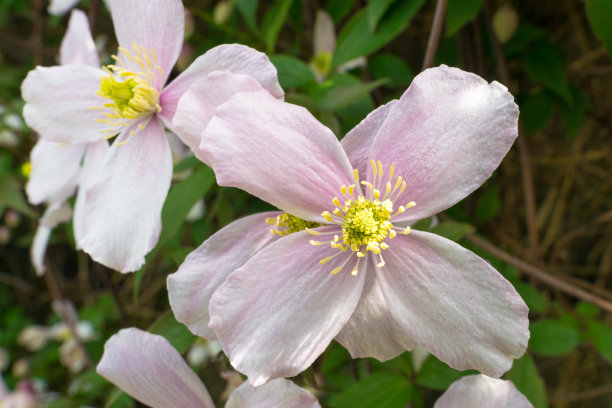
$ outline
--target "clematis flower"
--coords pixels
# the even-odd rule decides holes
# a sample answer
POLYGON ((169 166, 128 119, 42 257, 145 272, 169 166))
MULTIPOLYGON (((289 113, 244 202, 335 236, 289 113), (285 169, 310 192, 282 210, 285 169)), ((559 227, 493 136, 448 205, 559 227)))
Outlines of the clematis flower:
POLYGON ((20 381, 17 387, 17 389, 11 392, 7 388, 1 375, 0 376, 0 407, 5 408, 35 408, 39 406, 38 400, 31 384, 26 381, 20 381))
POLYGON ((22 95, 25 101, 24 114, 27 123, 46 140, 67 143, 89 143, 116 137, 86 190, 83 205, 83 229, 77 239, 79 246, 96 261, 121 272, 137 271, 144 262, 144 257, 156 244, 161 228, 161 210, 171 182, 172 162, 169 145, 162 125, 170 127, 179 98, 192 83, 215 71, 227 71, 250 75, 275 96, 282 97, 283 93, 277 80, 276 70, 264 54, 242 45, 222 45, 214 48, 198 58, 170 84, 164 85, 181 50, 184 30, 184 10, 180 0, 138 0, 132 1, 112 0, 109 5, 119 44, 119 51, 112 64, 101 69, 82 65, 68 65, 56 67, 38 67, 29 73, 22 85, 22 95))
MULTIPOLYGON (((107 141, 99 141, 92 146, 87 143, 79 143, 68 145, 41 139, 35 145, 30 154, 30 171, 26 191, 29 201, 35 205, 47 202, 47 208, 39 223, 31 249, 31 260, 38 275, 42 275, 44 271, 44 257, 51 232, 58 224, 68 221, 72 216, 72 211, 66 201, 73 195, 81 180, 83 185, 87 183, 82 179, 82 166, 87 168, 96 163, 97 158, 105 153, 107 148, 107 141)), ((83 64, 93 66, 98 66, 99 62, 94 41, 91 35, 86 15, 82 11, 74 10, 71 14, 67 30, 60 48, 60 64, 83 64)))
MULTIPOLYGON (((528 308, 511 284, 480 257, 449 240, 427 232, 410 230, 408 225, 446 209, 479 187, 499 164, 517 136, 518 109, 507 89, 497 82, 489 84, 476 75, 444 66, 421 72, 401 98, 376 109, 339 142, 329 129, 320 124, 306 109, 276 100, 264 90, 238 93, 216 108, 214 116, 202 134, 198 155, 215 170, 219 185, 238 187, 280 208, 282 212, 252 215, 232 223, 212 236, 187 257, 177 272, 168 277, 169 300, 176 317, 198 335, 218 339, 233 366, 257 386, 273 378, 294 376, 312 364, 334 337, 354 356, 389 360, 418 343, 441 360, 459 370, 474 369, 499 378, 525 350, 528 342, 528 308)), ((204 113, 210 104, 202 103, 204 113)))
MULTIPOLYGON (((202 382, 165 338, 135 328, 121 329, 106 342, 103 355, 97 367, 97 372, 111 382, 139 401, 154 408, 180 407, 185 408, 214 408, 213 403, 207 390, 202 382)), ((256 389, 246 381, 230 395, 225 408, 316 408, 320 406, 315 397, 289 380, 279 379, 256 389)))
POLYGON ((434 408, 470 408, 474 407, 485 408, 533 408, 533 406, 529 401, 514 385, 511 381, 491 378, 481 374, 479 375, 472 375, 463 377, 453 383, 435 403, 434 408))

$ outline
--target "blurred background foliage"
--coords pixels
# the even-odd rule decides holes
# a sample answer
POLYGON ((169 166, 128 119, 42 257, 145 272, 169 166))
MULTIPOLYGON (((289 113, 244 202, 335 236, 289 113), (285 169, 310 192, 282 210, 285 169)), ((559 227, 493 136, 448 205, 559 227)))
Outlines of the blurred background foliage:
MULTIPOLYGON (((528 351, 506 375, 538 407, 612 407, 612 147, 610 130, 612 123, 612 0, 448 0, 435 65, 448 64, 506 84, 521 108, 519 140, 492 178, 478 191, 441 215, 438 220, 424 220, 421 226, 461 243, 486 258, 513 283, 530 308, 531 338, 528 351)), ((54 65, 69 16, 50 16, 44 0, 0 0, 0 372, 11 390, 20 380, 29 379, 48 407, 104 406, 129 407, 137 404, 95 374, 93 367, 101 355, 104 341, 121 327, 136 326, 165 335, 180 352, 185 352, 216 400, 222 401, 225 387, 234 381, 228 361, 218 350, 193 336, 169 314, 165 278, 208 236, 238 217, 268 209, 269 205, 239 190, 217 186, 212 171, 192 157, 176 160, 173 184, 164 208, 162 236, 144 268, 135 274, 121 275, 91 261, 85 253, 75 251, 70 223, 55 229, 47 255, 48 275, 36 278, 27 253, 42 209, 30 206, 23 195, 29 152, 37 137, 21 120, 20 82, 35 65, 54 65), (51 332, 40 345, 30 343, 51 332), (87 334, 78 334, 83 321, 87 334)), ((205 50, 223 43, 242 43, 267 53, 277 68, 287 101, 304 106, 341 137, 376 107, 401 95, 421 70, 436 6, 436 0, 235 0, 207 1, 183 0, 187 11, 186 44, 174 76, 205 50)), ((335 343, 296 381, 312 390, 326 407, 428 407, 451 382, 469 372, 457 372, 431 356, 407 352, 385 364, 371 359, 351 360, 345 349, 335 343)), ((104 64, 117 47, 108 10, 100 0, 83 0, 76 6, 87 11, 104 64)))

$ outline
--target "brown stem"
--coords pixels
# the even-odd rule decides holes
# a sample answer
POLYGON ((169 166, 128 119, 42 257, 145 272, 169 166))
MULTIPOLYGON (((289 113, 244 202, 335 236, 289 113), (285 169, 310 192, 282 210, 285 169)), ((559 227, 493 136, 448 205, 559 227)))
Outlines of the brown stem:
POLYGON ((428 41, 425 55, 423 63, 422 70, 426 69, 433 66, 435 55, 437 50, 442 29, 444 16, 446 8, 447 0, 438 0, 435 9, 433 22, 428 41))
POLYGON ((32 46, 33 54, 35 65, 42 65, 43 63, 44 50, 43 47, 43 6, 44 8, 43 0, 35 0, 33 10, 33 19, 32 46))

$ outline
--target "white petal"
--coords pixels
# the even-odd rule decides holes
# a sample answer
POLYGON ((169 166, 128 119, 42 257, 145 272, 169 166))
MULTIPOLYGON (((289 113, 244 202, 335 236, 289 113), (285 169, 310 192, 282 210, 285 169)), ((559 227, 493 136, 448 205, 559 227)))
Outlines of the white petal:
POLYGON ((246 382, 232 392, 224 408, 321 408, 317 400, 312 394, 296 385, 292 381, 284 379, 276 379, 262 386, 254 387, 246 382))
POLYGON ((533 406, 521 392, 519 392, 511 381, 496 379, 481 375, 474 375, 466 376, 454 382, 436 402, 433 408, 533 408, 533 406))
POLYGON ((79 10, 73 10, 69 22, 67 31, 62 41, 60 49, 60 64, 85 64, 97 67, 100 65, 96 46, 91 34, 87 17, 85 13, 79 10))

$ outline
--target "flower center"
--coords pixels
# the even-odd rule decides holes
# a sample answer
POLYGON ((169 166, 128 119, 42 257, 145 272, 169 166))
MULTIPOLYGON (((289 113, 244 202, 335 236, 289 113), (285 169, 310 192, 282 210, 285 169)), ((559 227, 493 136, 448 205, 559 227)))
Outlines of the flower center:
MULTIPOLYGON (((152 48, 150 55, 144 47, 133 44, 133 52, 119 46, 120 57, 113 55, 116 64, 104 66, 103 70, 108 74, 100 78, 100 87, 97 94, 111 101, 100 107, 93 107, 89 109, 103 109, 105 118, 99 118, 95 121, 108 124, 110 128, 103 131, 108 139, 112 137, 124 127, 130 125, 134 120, 161 112, 162 108, 159 102, 159 75, 163 73, 160 66, 156 64, 156 56, 152 48)), ((143 126, 139 126, 138 130, 142 130, 143 126)))
MULTIPOLYGON (((397 215, 414 206, 414 202, 400 205, 394 213, 394 203, 406 189, 406 183, 401 176, 394 178, 394 164, 390 165, 386 181, 382 162, 370 160, 372 172, 372 183, 359 180, 358 172, 354 169, 354 177, 356 184, 339 187, 343 198, 343 202, 336 196, 331 202, 336 206, 332 212, 325 211, 321 214, 327 221, 341 227, 342 239, 336 234, 330 241, 310 241, 310 245, 319 245, 330 244, 331 247, 339 250, 336 254, 322 259, 319 263, 323 264, 350 249, 350 254, 342 264, 330 272, 334 274, 340 272, 354 255, 358 258, 352 270, 353 276, 357 273, 360 261, 370 251, 379 257, 378 268, 385 265, 381 251, 389 247, 385 240, 394 238, 397 233, 407 234, 411 231, 409 227, 403 228, 397 227, 392 224, 391 219, 397 215), (367 188, 366 196, 356 192, 356 187, 359 183, 367 188)), ((313 235, 321 235, 318 231, 307 230, 313 235)))
POLYGON ((309 221, 299 218, 288 213, 283 213, 275 218, 267 218, 266 222, 271 225, 274 225, 279 228, 271 229, 271 233, 280 235, 282 236, 308 229, 319 227, 322 224, 315 222, 309 221))

